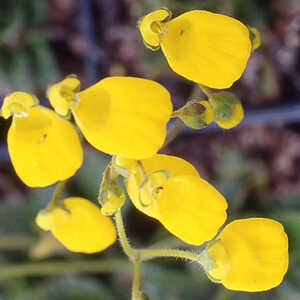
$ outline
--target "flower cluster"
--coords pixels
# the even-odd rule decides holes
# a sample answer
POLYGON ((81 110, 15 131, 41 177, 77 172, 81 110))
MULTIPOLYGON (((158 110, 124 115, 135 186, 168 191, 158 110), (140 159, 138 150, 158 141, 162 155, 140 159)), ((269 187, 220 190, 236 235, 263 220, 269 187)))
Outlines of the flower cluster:
POLYGON ((54 110, 41 106, 35 96, 24 92, 16 92, 5 97, 0 114, 5 118, 12 116, 12 123, 8 133, 8 149, 14 169, 22 181, 30 187, 44 187, 60 181, 58 188, 67 179, 73 176, 83 163, 83 152, 80 139, 81 134, 95 148, 113 156, 103 175, 99 196, 102 209, 85 198, 71 197, 60 201, 58 192, 47 207, 37 214, 36 223, 41 229, 50 231, 68 249, 75 252, 93 253, 104 250, 116 241, 116 229, 110 217, 119 212, 125 201, 125 192, 119 184, 119 177, 123 177, 124 185, 133 204, 139 211, 157 220, 171 233, 185 242, 196 246, 208 242, 204 251, 197 256, 197 262, 202 265, 209 278, 222 284, 230 290, 260 291, 269 289, 279 284, 287 270, 288 262, 288 240, 283 228, 278 222, 269 219, 257 218, 232 221, 222 229, 227 217, 227 201, 210 183, 203 179, 192 165, 181 158, 157 153, 166 140, 166 126, 171 117, 181 118, 191 128, 202 128, 215 120, 220 127, 228 129, 237 125, 243 117, 243 109, 240 102, 234 94, 227 92, 212 93, 208 87, 219 89, 228 88, 242 75, 253 48, 257 48, 259 41, 257 30, 251 28, 252 39, 248 28, 233 18, 198 10, 188 12, 171 20, 171 13, 165 9, 159 9, 145 16, 138 25, 145 43, 152 49, 161 48, 171 68, 177 73, 197 83, 208 96, 209 100, 193 99, 180 109, 173 112, 170 94, 163 86, 151 80, 132 77, 108 77, 81 92, 79 80, 74 74, 48 88, 47 95, 54 110), (76 124, 70 122, 72 115, 76 124))

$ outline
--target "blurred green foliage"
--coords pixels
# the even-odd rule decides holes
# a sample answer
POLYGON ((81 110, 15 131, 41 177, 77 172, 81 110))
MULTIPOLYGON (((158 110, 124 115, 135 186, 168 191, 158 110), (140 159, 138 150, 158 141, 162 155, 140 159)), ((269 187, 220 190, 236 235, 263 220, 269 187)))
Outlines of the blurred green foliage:
POLYGON ((0 7, 0 81, 9 89, 14 90, 18 89, 30 92, 45 86, 59 78, 59 72, 49 45, 45 25, 47 14, 47 5, 48 1, 40 0, 1 0, 0 7))

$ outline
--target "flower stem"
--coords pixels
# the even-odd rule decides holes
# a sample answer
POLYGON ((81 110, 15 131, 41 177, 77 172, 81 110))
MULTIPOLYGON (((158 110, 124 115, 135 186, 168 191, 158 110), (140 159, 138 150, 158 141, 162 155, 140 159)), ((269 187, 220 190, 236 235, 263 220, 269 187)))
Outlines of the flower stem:
POLYGON ((163 146, 164 147, 166 146, 174 140, 180 132, 184 125, 183 121, 182 120, 178 118, 175 122, 173 126, 168 132, 165 142, 163 146))
POLYGON ((82 260, 60 261, 38 262, 32 263, 1 265, 0 279, 5 279, 18 277, 33 276, 46 276, 60 274, 69 272, 74 273, 107 273, 130 272, 130 264, 126 261, 122 259, 107 259, 104 261, 98 261, 88 259, 90 260, 82 260))
POLYGON ((132 288, 132 300, 139 300, 140 298, 140 289, 139 291, 140 284, 141 266, 141 262, 140 258, 137 258, 134 262, 134 276, 132 288))
POLYGON ((138 257, 138 251, 131 247, 131 246, 128 240, 125 229, 121 212, 121 208, 115 215, 115 220, 118 234, 120 243, 123 250, 126 255, 133 261, 135 261, 138 257))
POLYGON ((5 235, 0 237, 0 250, 16 250, 16 249, 20 250, 24 250, 30 247, 36 240, 37 239, 33 237, 28 235, 29 236, 23 235, 16 235, 12 234, 14 235, 5 235))
POLYGON ((160 257, 172 257, 185 259, 193 261, 199 262, 199 255, 190 251, 185 250, 171 249, 146 249, 144 250, 140 250, 140 257, 141 261, 144 261, 149 260, 160 257))
POLYGON ((198 84, 200 88, 203 92, 208 98, 211 98, 213 94, 211 90, 209 90, 211 89, 203 85, 199 84, 198 84))
POLYGON ((64 190, 65 186, 67 182, 67 180, 63 180, 65 181, 58 182, 56 186, 52 197, 49 203, 48 207, 53 207, 57 206, 57 205, 64 190))

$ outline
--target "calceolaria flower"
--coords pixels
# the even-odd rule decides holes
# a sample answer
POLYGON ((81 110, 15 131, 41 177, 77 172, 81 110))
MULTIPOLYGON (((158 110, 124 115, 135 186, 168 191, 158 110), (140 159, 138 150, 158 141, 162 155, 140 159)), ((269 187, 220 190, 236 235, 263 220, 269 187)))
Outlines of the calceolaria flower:
MULTIPOLYGON (((199 245, 208 240, 212 239, 225 221, 227 216, 226 211, 227 207, 227 203, 223 196, 211 185, 206 181, 200 177, 198 173, 194 167, 183 159, 173 156, 158 154, 151 158, 142 160, 135 164, 131 165, 130 175, 126 183, 128 193, 134 205, 141 211, 149 216, 157 219, 173 234, 189 244, 199 245)), ((118 162, 125 162, 121 160, 116 160, 118 162)))
POLYGON ((220 89, 229 88, 234 82, 240 78, 247 64, 252 48, 250 37, 250 33, 247 27, 237 20, 230 17, 201 10, 192 10, 170 20, 170 13, 165 9, 160 9, 146 15, 140 22, 139 26, 142 36, 146 44, 154 48, 161 48, 171 68, 180 75, 188 79, 212 88, 220 89))
POLYGON ((85 90, 78 92, 79 86, 79 80, 72 76, 62 81, 51 86, 48 91, 48 96, 52 105, 59 114, 66 115, 70 112, 73 114, 76 123, 89 143, 99 150, 109 154, 115 154, 131 159, 141 159, 153 156, 163 144, 166 136, 166 125, 172 113, 172 105, 169 92, 161 85, 153 81, 145 79, 132 77, 109 77, 102 80, 85 90))
POLYGON ((228 224, 214 241, 210 243, 202 255, 200 255, 200 261, 208 275, 213 280, 222 283, 227 289, 253 292, 264 291, 275 287, 281 283, 288 268, 288 238, 282 225, 276 221, 264 218, 248 218, 234 221, 228 224))
POLYGON ((8 132, 8 138, 7 138, 9 154, 16 173, 25 184, 32 187, 42 187, 50 185, 58 181, 64 180, 74 175, 82 163, 83 157, 83 153, 78 134, 69 121, 59 118, 54 111, 38 105, 37 99, 31 94, 20 92, 14 92, 5 98, 2 106, 1 113, 2 117, 7 118, 13 116, 12 123, 8 132))
POLYGON ((63 207, 58 206, 51 208, 47 208, 39 212, 36 218, 36 222, 39 227, 44 230, 50 230, 55 237, 69 250, 74 252, 93 253, 101 251, 105 249, 115 242, 116 238, 116 231, 112 220, 101 213, 100 208, 88 200, 83 198, 75 197, 67 198, 63 201, 63 207))

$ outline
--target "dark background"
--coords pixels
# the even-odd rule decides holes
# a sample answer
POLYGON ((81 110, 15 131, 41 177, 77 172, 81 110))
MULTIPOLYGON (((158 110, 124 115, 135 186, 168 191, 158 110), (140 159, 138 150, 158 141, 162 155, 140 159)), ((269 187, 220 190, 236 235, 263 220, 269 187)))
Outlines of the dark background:
MULTIPOLYGON (((167 7, 176 15, 192 9, 205 9, 236 17, 247 25, 257 27, 262 35, 262 46, 253 53, 243 77, 230 89, 238 94, 246 110, 246 118, 236 129, 225 131, 211 125, 205 130, 191 131, 185 128, 180 136, 161 152, 180 156, 194 164, 202 176, 214 184, 226 197, 229 203, 229 219, 253 216, 271 217, 285 224, 290 240, 290 268, 285 280, 279 287, 267 292, 253 294, 227 291, 221 286, 209 282, 198 265, 171 259, 157 260, 143 265, 142 287, 149 295, 151 300, 203 299, 224 300, 264 299, 287 300, 300 299, 300 82, 300 0, 165 0, 4 0, 0 0, 0 105, 4 96, 13 91, 19 90, 35 93, 43 104, 47 105, 45 92, 48 85, 73 73, 79 75, 84 89, 107 75, 129 75, 155 79, 170 90, 175 108, 182 106, 189 97, 194 85, 171 71, 160 51, 152 52, 144 46, 135 24, 141 16, 159 7, 167 7)), ((11 120, 0 119, 0 300, 54 299, 59 300, 129 299, 132 275, 130 269, 114 263, 114 258, 125 259, 117 243, 105 252, 89 256, 67 252, 49 234, 41 233, 34 224, 34 216, 39 209, 46 206, 50 198, 53 187, 32 190, 24 186, 16 176, 10 163, 6 148, 6 135, 11 120), (90 262, 109 260, 113 272, 97 275, 65 272, 78 259, 90 262), (29 276, 34 265, 39 270, 45 269, 44 262, 57 267, 57 275, 29 276), (66 263, 67 267, 59 269, 60 262, 66 263)), ((181 242, 167 233, 158 223, 138 212, 128 203, 125 210, 127 228, 133 244, 140 246, 148 246, 162 241, 163 246, 184 247, 181 242)), ((67 186, 66 195, 84 196, 95 202, 102 171, 109 158, 85 144, 85 161, 83 166, 67 186)))

